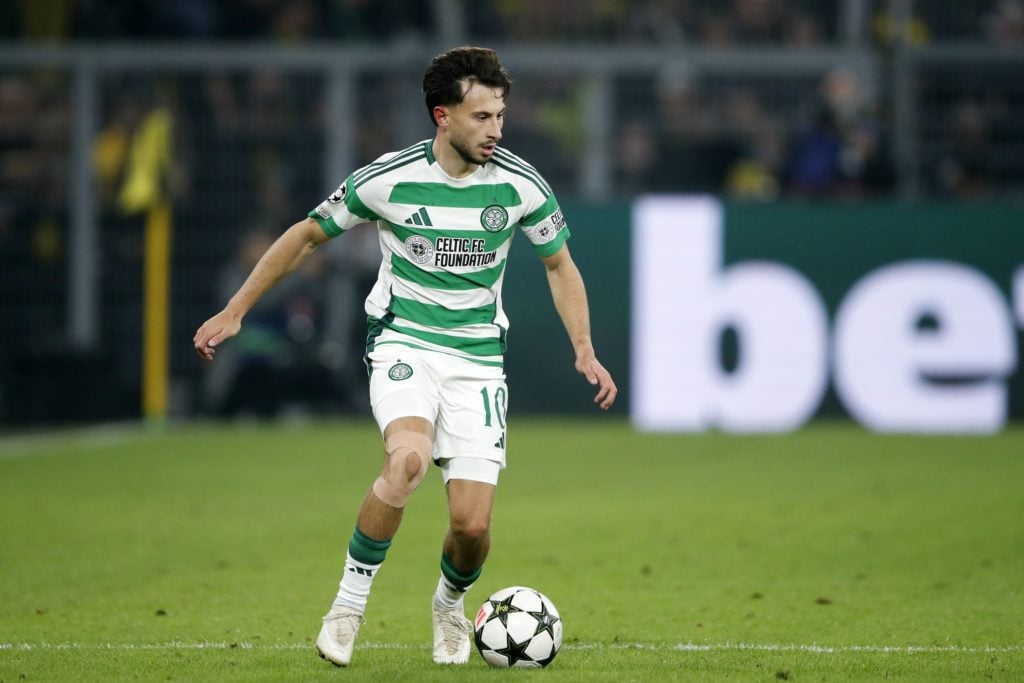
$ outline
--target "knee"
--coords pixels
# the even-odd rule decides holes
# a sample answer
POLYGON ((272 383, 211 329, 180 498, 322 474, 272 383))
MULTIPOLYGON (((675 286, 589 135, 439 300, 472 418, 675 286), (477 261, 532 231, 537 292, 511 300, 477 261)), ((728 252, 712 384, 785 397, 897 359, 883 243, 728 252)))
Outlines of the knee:
POLYGON ((401 458, 402 462, 395 467, 396 472, 401 469, 407 482, 411 482, 421 480, 428 466, 420 453, 412 450, 406 450, 395 454, 395 457, 401 458))
POLYGON ((373 485, 373 492, 382 501, 395 508, 404 508, 409 497, 421 482, 429 466, 432 454, 432 443, 430 438, 424 434, 408 431, 392 434, 385 443, 386 457, 384 469, 373 485))
POLYGON ((471 515, 454 515, 450 521, 450 529, 452 534, 460 544, 478 544, 486 541, 489 537, 489 520, 483 517, 471 515))

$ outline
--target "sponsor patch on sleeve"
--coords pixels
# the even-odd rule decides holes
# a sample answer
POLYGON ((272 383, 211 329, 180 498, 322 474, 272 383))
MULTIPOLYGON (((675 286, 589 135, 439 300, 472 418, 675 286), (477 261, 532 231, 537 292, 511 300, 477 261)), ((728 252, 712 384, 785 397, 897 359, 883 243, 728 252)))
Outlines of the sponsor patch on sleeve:
POLYGON ((546 244, 554 240, 558 233, 565 228, 565 222, 561 209, 557 209, 552 215, 533 226, 526 228, 525 233, 533 244, 546 244))

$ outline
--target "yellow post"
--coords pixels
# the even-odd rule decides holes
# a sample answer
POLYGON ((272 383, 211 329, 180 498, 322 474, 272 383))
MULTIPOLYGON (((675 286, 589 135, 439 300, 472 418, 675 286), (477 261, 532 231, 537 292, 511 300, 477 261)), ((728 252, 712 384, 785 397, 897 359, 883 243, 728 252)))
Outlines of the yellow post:
POLYGON ((170 272, 171 246, 171 206, 164 192, 165 174, 171 162, 171 143, 172 117, 168 110, 159 107, 147 115, 132 140, 126 175, 119 196, 121 210, 130 215, 145 214, 144 259, 142 409, 146 420, 160 425, 166 417, 168 401, 170 272))
POLYGON ((145 418, 150 421, 161 422, 167 417, 169 362, 169 328, 171 229, 171 210, 168 201, 161 199, 153 203, 148 210, 145 227, 144 286, 143 373, 143 410, 145 418))

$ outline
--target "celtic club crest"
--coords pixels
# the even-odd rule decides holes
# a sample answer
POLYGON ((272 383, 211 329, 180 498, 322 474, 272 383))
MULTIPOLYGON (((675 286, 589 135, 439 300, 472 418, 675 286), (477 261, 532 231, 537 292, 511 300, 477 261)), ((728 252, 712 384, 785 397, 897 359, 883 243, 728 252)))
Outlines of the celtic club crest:
POLYGON ((395 381, 401 381, 407 379, 413 375, 413 370, 410 365, 403 362, 398 362, 389 369, 388 374, 389 378, 395 381))
POLYGON ((505 208, 496 204, 494 204, 487 207, 482 211, 480 220, 483 228, 490 232, 499 232, 505 228, 508 222, 508 214, 505 208))

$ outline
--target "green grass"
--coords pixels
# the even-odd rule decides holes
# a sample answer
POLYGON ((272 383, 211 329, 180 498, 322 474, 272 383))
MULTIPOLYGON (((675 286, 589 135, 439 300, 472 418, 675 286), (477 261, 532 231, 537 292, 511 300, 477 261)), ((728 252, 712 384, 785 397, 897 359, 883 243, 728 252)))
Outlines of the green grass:
POLYGON ((468 601, 473 606, 499 587, 524 583, 548 593, 564 615, 566 647, 549 669, 537 673, 491 671, 478 656, 460 670, 431 664, 429 608, 445 525, 443 488, 435 470, 410 502, 403 527, 377 580, 352 667, 341 672, 319 659, 312 648, 320 617, 333 598, 357 504, 380 466, 380 442, 371 420, 286 427, 180 426, 162 432, 131 428, 0 439, 0 680, 506 680, 510 676, 539 676, 546 680, 956 680, 1024 679, 1024 430, 1017 426, 991 438, 877 436, 845 423, 823 423, 783 436, 639 435, 617 421, 516 421, 509 436, 510 466, 499 485, 492 556, 468 601))

